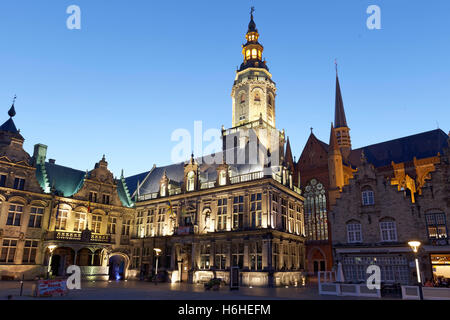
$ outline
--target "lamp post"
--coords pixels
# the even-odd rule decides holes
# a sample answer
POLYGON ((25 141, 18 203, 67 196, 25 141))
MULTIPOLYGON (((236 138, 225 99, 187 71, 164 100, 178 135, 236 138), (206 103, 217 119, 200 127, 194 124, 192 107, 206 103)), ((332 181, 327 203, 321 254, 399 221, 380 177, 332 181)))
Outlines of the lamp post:
POLYGON ((156 254, 156 262, 155 277, 155 283, 158 283, 156 282, 157 280, 158 268, 158 264, 159 256, 161 252, 161 249, 157 248, 154 248, 154 250, 156 254))
POLYGON ((414 253, 415 259, 416 270, 417 276, 417 280, 419 287, 419 291, 420 299, 423 300, 422 283, 420 272, 420 269, 418 257, 418 251, 421 244, 421 242, 417 241, 409 241, 408 244, 411 248, 414 253))
POLYGON ((48 248, 50 252, 50 255, 48 265, 47 275, 47 279, 49 279, 49 277, 51 269, 51 265, 53 253, 54 249, 58 246, 54 245, 49 245, 48 248))

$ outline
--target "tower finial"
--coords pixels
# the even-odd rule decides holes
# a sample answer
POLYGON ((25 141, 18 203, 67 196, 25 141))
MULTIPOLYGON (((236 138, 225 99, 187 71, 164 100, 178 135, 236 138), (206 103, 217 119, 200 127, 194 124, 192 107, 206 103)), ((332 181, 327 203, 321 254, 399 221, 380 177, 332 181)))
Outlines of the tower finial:
POLYGON ((15 102, 17 98, 17 97, 18 96, 14 95, 11 107, 8 112, 8 114, 11 118, 15 116, 16 115, 15 106, 15 102))
POLYGON ((253 5, 251 8, 251 12, 250 13, 253 20, 253 13, 255 12, 255 8, 253 5))
POLYGON ((338 76, 338 66, 337 59, 335 59, 334 64, 335 64, 336 76, 338 76))

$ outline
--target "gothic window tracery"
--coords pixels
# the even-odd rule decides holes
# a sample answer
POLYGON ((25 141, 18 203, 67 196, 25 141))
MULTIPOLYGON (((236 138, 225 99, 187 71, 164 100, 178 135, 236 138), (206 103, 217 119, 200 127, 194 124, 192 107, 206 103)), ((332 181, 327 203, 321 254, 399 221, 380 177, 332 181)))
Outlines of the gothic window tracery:
POLYGON ((328 240, 328 232, 327 209, 326 191, 322 183, 313 178, 308 184, 305 189, 305 229, 308 240, 314 240, 319 241, 328 240))

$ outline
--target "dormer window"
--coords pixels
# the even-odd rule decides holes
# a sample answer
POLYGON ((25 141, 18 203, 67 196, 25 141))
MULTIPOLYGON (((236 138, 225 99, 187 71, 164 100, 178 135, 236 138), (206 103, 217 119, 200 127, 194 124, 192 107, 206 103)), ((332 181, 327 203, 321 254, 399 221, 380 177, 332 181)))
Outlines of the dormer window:
POLYGON ((92 202, 97 202, 97 194, 96 192, 92 192, 92 190, 89 194, 89 201, 92 202))
POLYGON ((188 192, 196 190, 195 189, 195 173, 192 171, 190 171, 187 176, 187 184, 186 188, 188 192))
POLYGON ((226 185, 226 182, 227 174, 225 170, 221 170, 223 171, 220 171, 219 176, 219 185, 224 186, 222 185, 226 185))
POLYGON ((166 184, 162 183, 164 184, 161 184, 160 195, 161 197, 165 197, 166 195, 166 184))

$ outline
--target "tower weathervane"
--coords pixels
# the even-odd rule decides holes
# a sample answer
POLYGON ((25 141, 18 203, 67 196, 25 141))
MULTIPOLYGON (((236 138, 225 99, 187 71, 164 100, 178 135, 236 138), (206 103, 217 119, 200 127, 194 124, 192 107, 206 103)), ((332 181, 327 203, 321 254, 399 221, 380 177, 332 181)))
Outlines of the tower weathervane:
POLYGON ((251 14, 252 16, 255 11, 255 7, 253 5, 251 8, 251 14))
POLYGON ((338 65, 337 60, 336 58, 334 62, 335 64, 336 74, 338 74, 338 65))

